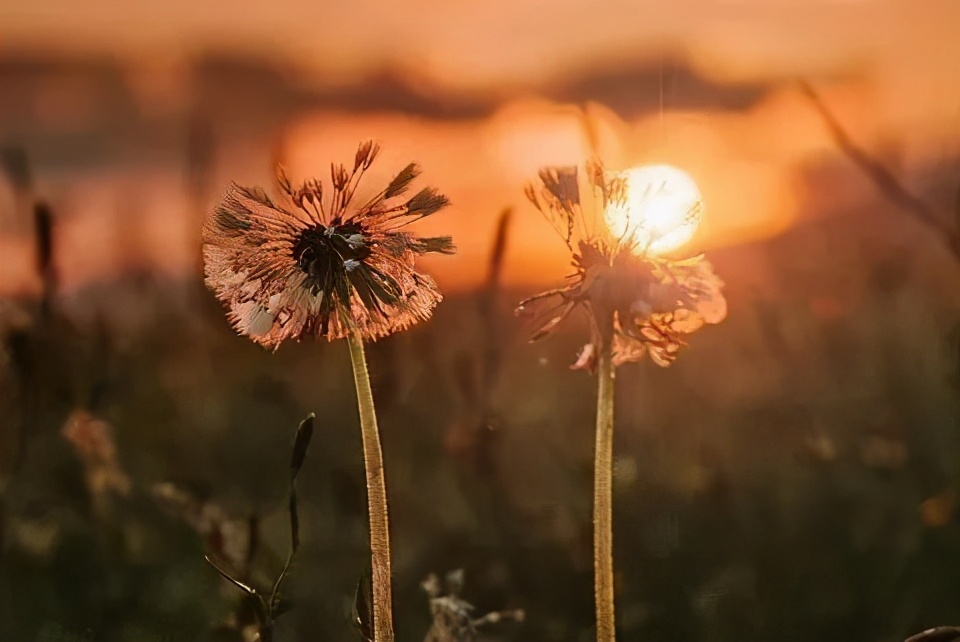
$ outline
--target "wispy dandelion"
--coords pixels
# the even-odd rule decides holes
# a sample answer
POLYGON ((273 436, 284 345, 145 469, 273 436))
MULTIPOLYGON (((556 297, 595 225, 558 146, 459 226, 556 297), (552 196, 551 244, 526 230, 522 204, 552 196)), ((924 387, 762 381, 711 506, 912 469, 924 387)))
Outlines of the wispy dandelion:
MULTIPOLYGON (((601 225, 611 211, 622 211, 627 209, 629 182, 622 174, 607 172, 596 162, 586 167, 588 198, 581 200, 581 177, 577 167, 549 168, 540 171, 540 186, 527 185, 527 197, 557 228, 570 251, 573 270, 566 286, 546 291, 520 302, 520 311, 530 310, 542 320, 531 340, 537 340, 551 333, 577 310, 585 312, 590 321, 592 334, 574 367, 595 368, 599 347, 606 345, 611 351, 614 365, 637 361, 648 355, 657 365, 668 366, 675 360, 687 336, 707 324, 719 323, 726 315, 726 302, 721 292, 722 282, 702 255, 683 259, 664 258, 649 252, 649 245, 657 238, 648 236, 645 245, 637 231, 645 222, 627 220, 624 225, 601 225), (609 227, 619 228, 616 235, 609 227)), ((700 205, 696 204, 689 217, 697 217, 700 205)))
POLYGON ((237 331, 265 347, 276 349, 285 340, 312 336, 335 340, 357 333, 364 341, 381 338, 426 319, 442 298, 433 279, 414 270, 414 261, 418 255, 433 252, 447 254, 455 252, 450 237, 419 237, 403 229, 407 224, 435 213, 449 204, 447 198, 429 186, 404 199, 412 181, 420 174, 416 164, 410 163, 381 191, 365 203, 354 203, 357 187, 378 154, 379 147, 367 141, 358 149, 352 171, 341 165, 331 165, 330 194, 324 194, 324 183, 312 179, 295 188, 280 167, 277 173, 279 199, 275 203, 264 190, 233 185, 207 218, 203 230, 206 283, 226 305, 228 317, 237 331))
POLYGON ((590 337, 573 366, 597 373, 599 382, 595 453, 594 501, 594 546, 597 640, 608 642, 615 640, 613 586, 612 527, 612 449, 615 366, 639 360, 646 356, 661 366, 668 366, 676 359, 688 335, 706 324, 718 323, 726 316, 726 303, 720 291, 723 284, 702 256, 678 260, 664 258, 654 253, 684 240, 682 235, 695 228, 703 211, 697 198, 670 225, 666 216, 643 216, 652 204, 664 199, 666 184, 631 184, 632 174, 608 172, 596 161, 586 166, 585 177, 574 167, 541 169, 539 185, 528 185, 526 195, 557 229, 570 251, 573 270, 565 286, 549 290, 521 302, 519 311, 530 309, 539 319, 532 341, 549 335, 576 311, 584 312, 590 325, 590 337))
POLYGON ((393 334, 429 317, 442 298, 434 280, 414 269, 415 258, 426 253, 452 254, 455 250, 450 237, 419 237, 403 228, 448 206, 448 199, 430 186, 408 196, 410 186, 420 173, 416 164, 410 163, 383 189, 362 203, 355 197, 362 178, 377 156, 380 148, 370 141, 360 144, 351 169, 343 165, 331 164, 329 186, 313 178, 295 188, 281 169, 277 171, 278 201, 274 201, 261 189, 231 185, 222 201, 211 211, 202 229, 206 284, 226 306, 228 318, 239 333, 275 351, 284 340, 306 338, 347 339, 352 360, 363 439, 370 521, 375 641, 392 642, 393 636, 388 516, 381 447, 363 343, 393 334))

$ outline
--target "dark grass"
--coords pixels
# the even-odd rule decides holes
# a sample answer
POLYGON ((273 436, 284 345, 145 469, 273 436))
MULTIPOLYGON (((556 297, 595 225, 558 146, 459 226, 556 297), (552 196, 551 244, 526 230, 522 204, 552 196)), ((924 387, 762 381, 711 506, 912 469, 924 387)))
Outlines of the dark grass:
MULTIPOLYGON (((960 391, 958 381, 956 274, 949 259, 872 217, 846 217, 798 227, 775 240, 710 255, 728 285, 730 319, 697 335, 676 365, 666 371, 647 363, 622 368, 618 377, 614 535, 619 633, 623 639, 890 642, 960 618, 960 391)), ((290 540, 288 505, 291 427, 311 411, 321 423, 298 479, 300 548, 283 587, 293 606, 277 624, 276 640, 356 640, 350 619, 358 580, 367 562, 364 486, 355 404, 345 345, 286 344, 274 355, 231 333, 216 302, 198 283, 178 284, 143 278, 98 284, 56 300, 50 315, 40 316, 36 303, 21 304, 34 321, 5 333, 0 415, 3 539, 0 555, 0 640, 235 640, 216 625, 237 609, 238 593, 203 562, 208 546, 185 520, 160 507, 151 494, 153 484, 170 480, 240 523, 258 523, 258 547, 250 565, 250 580, 268 583, 280 573, 290 540), (112 424, 120 463, 133 482, 130 495, 99 500, 85 485, 82 464, 59 432, 71 411, 81 407, 112 424)), ((567 370, 579 347, 576 328, 535 346, 525 343, 530 329, 511 309, 526 292, 505 290, 495 281, 481 292, 448 296, 431 321, 368 347, 380 419, 391 503, 398 640, 421 640, 430 625, 427 597, 418 584, 429 573, 464 567, 467 579, 464 596, 481 613, 523 607, 527 621, 490 628, 486 640, 581 640, 592 636, 590 487, 595 385, 587 374, 567 370)))

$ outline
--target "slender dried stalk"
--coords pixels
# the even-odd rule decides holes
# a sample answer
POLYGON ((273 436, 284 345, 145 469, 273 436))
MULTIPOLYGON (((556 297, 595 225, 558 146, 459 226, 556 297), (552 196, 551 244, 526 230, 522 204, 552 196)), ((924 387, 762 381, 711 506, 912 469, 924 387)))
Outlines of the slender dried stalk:
MULTIPOLYGON (((811 84, 801 79, 799 86, 802 92, 808 99, 821 117, 834 141, 843 153, 864 172, 886 198, 924 223, 941 236, 944 242, 956 259, 960 261, 960 229, 955 229, 948 223, 946 218, 908 190, 896 176, 881 163, 856 144, 811 84)), ((960 224, 960 212, 956 223, 960 224)))
POLYGON ((370 536, 374 617, 374 642, 394 642, 394 635, 392 613, 391 568, 387 498, 382 454, 374 405, 362 338, 359 332, 355 331, 347 337, 352 362, 359 409, 362 436, 367 489, 370 536))
POLYGON ((613 438, 615 368, 612 359, 612 342, 607 338, 600 347, 598 358, 598 393, 594 472, 594 543, 595 601, 597 642, 613 642, 615 638, 614 590, 613 581, 612 504, 613 438))

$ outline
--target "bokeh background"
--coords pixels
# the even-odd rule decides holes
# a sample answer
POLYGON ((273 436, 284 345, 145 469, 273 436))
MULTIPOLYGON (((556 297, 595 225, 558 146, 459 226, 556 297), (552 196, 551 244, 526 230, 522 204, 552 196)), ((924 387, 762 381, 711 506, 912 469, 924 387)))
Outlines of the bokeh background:
POLYGON ((960 622, 960 259, 951 249, 960 233, 960 4, 951 0, 508 2, 329 2, 6 0, 0 4, 0 497, 0 641, 238 639, 239 597, 202 559, 212 549, 234 558, 252 583, 268 586, 286 553, 286 467, 296 424, 315 411, 319 428, 300 481, 303 547, 287 589, 295 607, 279 621, 279 640, 354 640, 350 609, 367 558, 364 489, 353 387, 345 346, 307 342, 270 354, 230 332, 219 305, 202 286, 199 231, 202 218, 230 181, 267 185, 277 160, 295 177, 326 176, 329 161, 350 159, 359 139, 374 138, 383 144, 382 177, 414 159, 454 203, 420 229, 454 235, 460 253, 424 262, 448 295, 431 321, 369 347, 386 460, 394 545, 396 618, 400 640, 421 640, 431 620, 421 579, 461 567, 477 613, 523 607, 527 621, 488 628, 483 640, 578 641, 592 639, 591 474, 595 381, 569 369, 583 335, 574 327, 543 343, 527 344, 528 324, 511 313, 517 300, 561 280, 568 270, 562 241, 523 199, 522 188, 541 165, 578 163, 596 150, 615 168, 665 161, 689 172, 703 190, 707 217, 688 251, 706 251, 727 285, 729 319, 697 334, 675 366, 625 365, 618 375, 615 511, 618 623, 622 639, 893 642, 931 626, 960 622), (808 80, 853 141, 923 203, 934 224, 885 194, 841 149, 797 79, 808 80))

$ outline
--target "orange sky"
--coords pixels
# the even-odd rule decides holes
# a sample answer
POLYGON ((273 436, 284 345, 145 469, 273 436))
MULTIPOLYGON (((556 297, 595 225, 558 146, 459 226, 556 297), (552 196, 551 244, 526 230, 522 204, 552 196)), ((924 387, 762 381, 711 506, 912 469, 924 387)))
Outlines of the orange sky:
POLYGON ((952 0, 678 0, 663 3, 647 0, 516 2, 509 0, 445 0, 324 2, 293 0, 266 3, 255 0, 171 0, 161 3, 84 0, 81 9, 75 0, 5 0, 0 6, 0 32, 4 46, 41 48, 69 52, 97 52, 159 63, 206 49, 241 50, 288 61, 346 83, 357 74, 387 66, 411 69, 433 82, 470 89, 536 82, 565 75, 573 67, 592 66, 669 48, 686 52, 708 72, 730 78, 825 72, 868 65, 888 77, 914 77, 916 86, 937 78, 943 83, 952 75, 956 91, 960 49, 956 35, 960 17, 960 4, 952 0))
MULTIPOLYGON (((152 105, 151 84, 178 83, 178 65, 195 52, 217 49, 268 57, 295 66, 304 84, 347 85, 385 68, 407 72, 428 94, 500 96, 500 107, 490 117, 440 122, 395 113, 312 113, 289 123, 282 140, 291 173, 304 177, 334 160, 350 158, 358 140, 374 136, 385 145, 379 164, 385 174, 413 159, 424 165, 425 180, 447 192, 455 206, 423 224, 424 231, 454 234, 460 255, 434 261, 446 286, 467 286, 481 280, 496 215, 506 206, 517 207, 505 275, 513 282, 541 281, 565 270, 562 243, 522 198, 522 186, 542 165, 578 162, 588 150, 580 122, 571 108, 536 98, 537 92, 563 80, 574 70, 597 69, 670 53, 706 76, 726 82, 761 80, 779 83, 758 103, 743 111, 679 111, 669 104, 683 86, 664 92, 664 113, 623 120, 599 104, 591 109, 601 134, 601 152, 609 164, 622 167, 649 162, 675 164, 693 175, 706 201, 706 220, 691 249, 709 248, 769 236, 789 225, 804 200, 837 205, 870 195, 870 187, 851 167, 828 197, 806 193, 797 171, 835 153, 818 119, 788 81, 794 74, 817 78, 829 102, 857 139, 872 149, 896 142, 902 171, 907 178, 930 162, 960 154, 960 3, 952 0, 795 2, 791 0, 674 2, 443 2, 427 0, 405 3, 372 0, 324 4, 311 1, 116 3, 111 0, 86 0, 80 17, 74 0, 7 0, 0 4, 0 49, 55 51, 64 55, 109 54, 130 67, 152 105)), ((174 274, 194 269, 198 230, 181 190, 179 168, 116 169, 43 179, 64 216, 59 261, 67 287, 105 276, 131 261, 174 274), (123 246, 130 230, 117 223, 133 210, 146 246, 133 252, 123 246)), ((265 158, 256 161, 248 140, 219 149, 214 181, 264 182, 270 177, 265 158)), ((0 291, 32 288, 26 240, 5 233, 1 246, 0 291)))

